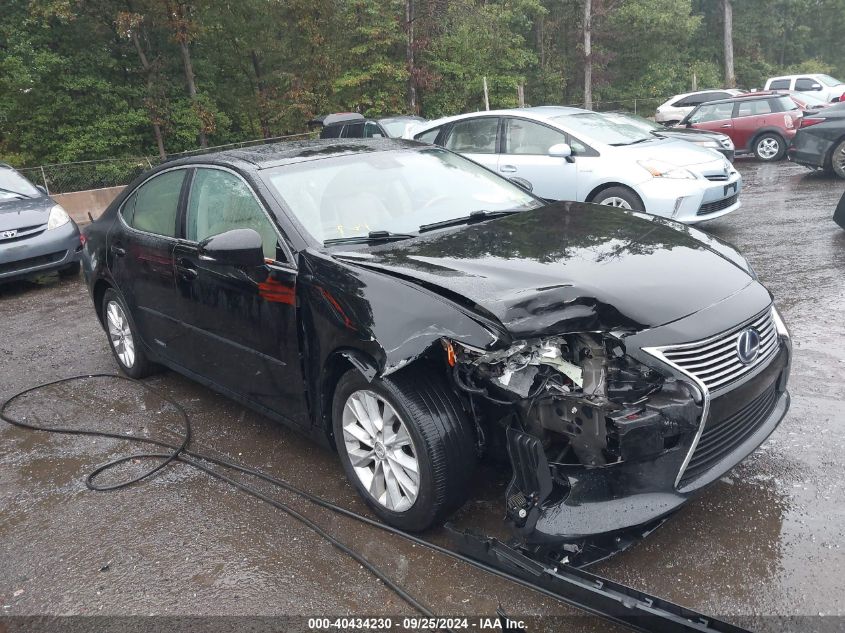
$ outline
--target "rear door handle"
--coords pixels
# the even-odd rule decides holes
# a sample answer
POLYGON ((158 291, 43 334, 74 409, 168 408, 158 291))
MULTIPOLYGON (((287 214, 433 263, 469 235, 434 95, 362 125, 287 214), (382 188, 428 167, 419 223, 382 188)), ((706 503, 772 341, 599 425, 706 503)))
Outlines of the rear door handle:
POLYGON ((504 173, 515 173, 517 170, 516 166, 512 165, 504 165, 500 166, 500 171, 504 173))
POLYGON ((190 260, 181 257, 176 263, 175 267, 179 275, 183 278, 189 281, 196 279, 198 275, 198 271, 190 260))

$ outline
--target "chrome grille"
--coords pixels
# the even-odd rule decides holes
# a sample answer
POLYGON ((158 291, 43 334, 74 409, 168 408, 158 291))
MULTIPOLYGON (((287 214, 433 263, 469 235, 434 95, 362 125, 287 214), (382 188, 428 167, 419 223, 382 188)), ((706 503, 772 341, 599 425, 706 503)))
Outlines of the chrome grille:
POLYGON ((778 337, 770 308, 764 313, 758 316, 750 322, 726 334, 701 342, 663 348, 659 350, 666 360, 688 374, 692 375, 703 383, 711 392, 726 386, 772 356, 778 347, 778 337), (746 365, 740 361, 737 351, 738 337, 748 328, 756 329, 760 337, 759 354, 753 362, 746 365))

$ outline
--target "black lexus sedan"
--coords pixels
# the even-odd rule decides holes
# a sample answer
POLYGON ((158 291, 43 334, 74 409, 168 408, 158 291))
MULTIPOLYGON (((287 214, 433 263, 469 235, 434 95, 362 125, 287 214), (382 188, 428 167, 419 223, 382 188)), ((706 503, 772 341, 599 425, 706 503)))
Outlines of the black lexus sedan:
POLYGON ((34 276, 55 270, 64 275, 79 275, 81 250, 80 234, 76 225, 61 206, 57 204, 45 191, 35 186, 9 165, 0 163, 0 283, 12 280, 34 276))
POLYGON ((141 378, 162 364, 335 447, 352 484, 380 518, 403 529, 422 530, 447 516, 464 502, 477 459, 488 453, 511 460, 514 475, 503 502, 509 521, 527 548, 549 555, 564 543, 577 544, 589 535, 611 534, 663 518, 754 451, 776 427, 789 407, 790 337, 768 293, 739 252, 701 231, 649 215, 589 204, 565 202, 547 205, 498 175, 443 148, 396 140, 332 141, 263 146, 187 158, 164 164, 138 178, 86 231, 83 266, 93 303, 122 371, 141 378))
POLYGON ((845 180, 845 103, 834 105, 804 117, 788 151, 787 156, 790 161, 803 165, 811 169, 822 169, 845 180))
POLYGON ((622 111, 604 112, 604 116, 622 124, 626 124, 660 138, 668 138, 687 141, 701 147, 717 151, 730 161, 733 162, 735 158, 735 147, 731 138, 724 134, 708 130, 683 127, 668 127, 635 114, 622 111))

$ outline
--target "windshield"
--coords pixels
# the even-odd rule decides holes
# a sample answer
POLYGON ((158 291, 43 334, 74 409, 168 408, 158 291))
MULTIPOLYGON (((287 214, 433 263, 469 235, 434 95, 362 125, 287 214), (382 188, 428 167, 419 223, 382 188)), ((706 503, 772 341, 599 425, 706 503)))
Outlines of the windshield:
POLYGON ((475 211, 522 210, 542 206, 538 200, 515 185, 468 160, 440 148, 432 148, 413 151, 401 150, 364 153, 310 161, 270 169, 262 174, 283 200, 310 235, 320 242, 339 238, 364 237, 377 230, 398 233, 417 232, 422 225, 463 217, 475 211))
POLYGON ((820 82, 826 85, 831 87, 843 84, 842 82, 830 76, 825 74, 815 76, 820 82))
POLYGON ((640 142, 656 140, 654 136, 634 126, 616 121, 602 114, 591 112, 556 116, 551 119, 576 136, 582 136, 585 142, 593 141, 610 145, 627 145, 640 142))
POLYGON ((383 128, 386 130, 390 137, 400 137, 404 134, 406 126, 412 122, 408 120, 403 120, 381 120, 380 122, 383 128))
POLYGON ((13 199, 17 197, 38 197, 42 195, 40 191, 33 186, 29 181, 13 169, 0 168, 0 200, 4 200, 13 199))
POLYGON ((629 125, 641 130, 649 132, 663 130, 667 129, 663 126, 640 116, 628 113, 615 112, 613 113, 607 113, 602 116, 622 125, 629 125))
POLYGON ((830 104, 825 100, 807 92, 796 93, 791 94, 794 100, 809 106, 822 106, 830 104))

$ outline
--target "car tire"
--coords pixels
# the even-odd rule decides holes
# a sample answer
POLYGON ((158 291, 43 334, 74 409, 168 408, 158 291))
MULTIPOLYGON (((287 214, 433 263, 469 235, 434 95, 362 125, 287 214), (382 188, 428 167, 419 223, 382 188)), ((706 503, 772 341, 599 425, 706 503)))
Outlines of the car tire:
POLYGON ((831 172, 840 178, 845 179, 845 140, 841 140, 832 150, 830 160, 831 172))
POLYGON ((332 405, 332 424, 336 446, 346 475, 358 493, 377 516, 392 526, 409 531, 421 531, 444 519, 463 504, 466 499, 476 460, 473 431, 456 396, 434 370, 422 368, 406 368, 401 373, 369 381, 355 368, 341 376, 335 390, 332 405), (392 421, 389 428, 367 430, 368 420, 385 419, 392 421))
POLYGON ((593 197, 592 202, 599 204, 641 212, 645 211, 644 205, 638 196, 631 190, 625 187, 615 186, 600 191, 593 197))
POLYGON ((78 277, 81 270, 81 264, 77 261, 59 270, 59 275, 64 278, 71 278, 78 277))
POLYGON ((110 288, 105 291, 102 301, 102 308, 103 322, 112 352, 122 371, 128 376, 135 379, 140 379, 157 372, 161 368, 149 359, 144 351, 138 335, 136 326, 122 297, 114 290, 110 288))
POLYGON ((753 152, 758 159, 767 162, 775 162, 783 159, 786 153, 787 145, 785 139, 778 134, 774 133, 764 133, 755 139, 753 145, 753 152))

